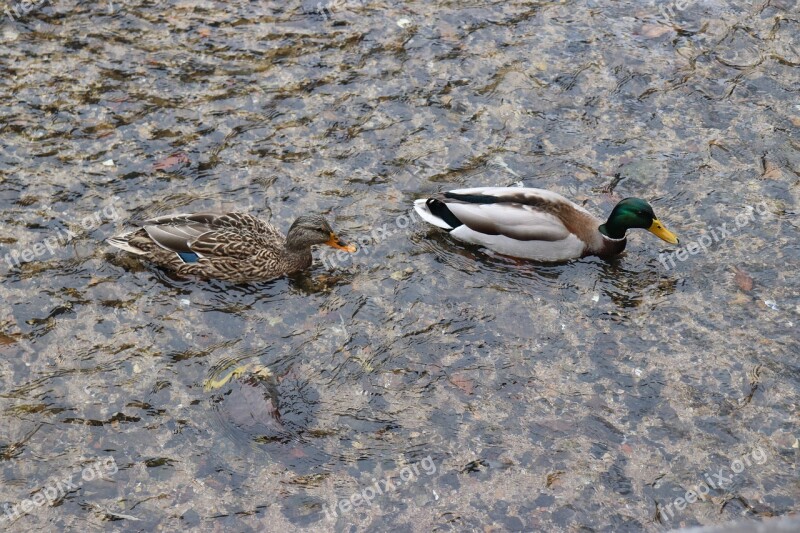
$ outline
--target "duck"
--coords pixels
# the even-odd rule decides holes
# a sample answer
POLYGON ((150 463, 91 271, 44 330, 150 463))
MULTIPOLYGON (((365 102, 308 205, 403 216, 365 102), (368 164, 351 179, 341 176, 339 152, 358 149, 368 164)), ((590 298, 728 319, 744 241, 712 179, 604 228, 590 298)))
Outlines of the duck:
POLYGON ((200 213, 166 215, 144 221, 141 228, 112 237, 107 241, 110 245, 141 257, 182 277, 194 276, 242 283, 271 280, 283 275, 307 269, 312 263, 312 246, 325 245, 353 254, 357 248, 340 240, 323 216, 314 214, 297 217, 285 237, 276 227, 249 214, 234 212, 202 212, 200 213))
POLYGON ((441 192, 414 202, 414 210, 425 221, 447 231, 455 238, 461 241, 482 246, 504 255, 544 262, 561 262, 593 255, 606 258, 620 254, 625 250, 627 230, 637 228, 645 229, 670 244, 679 244, 679 239, 660 222, 649 203, 641 198, 629 197, 618 202, 605 222, 580 206, 561 195, 544 189, 517 187, 478 187, 441 192))

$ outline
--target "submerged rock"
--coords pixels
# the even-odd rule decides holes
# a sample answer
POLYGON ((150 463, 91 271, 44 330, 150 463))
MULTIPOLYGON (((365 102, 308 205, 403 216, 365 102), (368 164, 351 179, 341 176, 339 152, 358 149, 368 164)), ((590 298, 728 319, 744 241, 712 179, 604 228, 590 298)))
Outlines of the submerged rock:
POLYGON ((258 363, 249 363, 235 368, 220 378, 209 378, 204 385, 204 391, 214 391, 213 401, 223 419, 237 428, 253 436, 270 440, 283 432, 283 425, 280 414, 277 380, 269 368, 258 363))

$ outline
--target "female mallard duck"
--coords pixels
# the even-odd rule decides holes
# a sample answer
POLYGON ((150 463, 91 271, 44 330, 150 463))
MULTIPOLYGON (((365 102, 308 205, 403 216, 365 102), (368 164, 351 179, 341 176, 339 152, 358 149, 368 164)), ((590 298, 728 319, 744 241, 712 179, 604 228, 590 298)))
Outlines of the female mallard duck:
POLYGON ((107 241, 113 246, 144 257, 156 264, 174 271, 181 276, 197 276, 237 282, 264 281, 307 268, 312 264, 311 246, 320 244, 355 253, 355 246, 342 243, 323 217, 318 215, 301 216, 295 220, 285 237, 273 226, 250 215, 232 212, 228 213, 204 213, 169 215, 146 220, 141 229, 116 236, 107 241))
POLYGON ((415 210, 425 221, 449 231, 452 236, 460 240, 481 245, 505 255, 550 262, 561 261, 592 255, 606 257, 622 253, 626 244, 626 230, 634 228, 646 229, 670 244, 677 244, 679 239, 662 225, 647 202, 638 198, 626 198, 618 203, 605 223, 580 206, 560 195, 546 190, 531 188, 486 187, 455 190, 437 194, 429 198, 415 201, 415 210))

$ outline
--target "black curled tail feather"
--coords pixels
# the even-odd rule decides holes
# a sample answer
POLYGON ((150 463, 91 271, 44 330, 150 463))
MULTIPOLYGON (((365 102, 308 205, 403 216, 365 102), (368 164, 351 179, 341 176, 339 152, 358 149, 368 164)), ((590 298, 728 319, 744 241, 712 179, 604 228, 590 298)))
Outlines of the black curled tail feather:
POLYGON ((450 226, 452 230, 464 224, 449 210, 449 209, 444 202, 434 198, 430 198, 426 201, 426 205, 431 213, 442 220, 450 226))

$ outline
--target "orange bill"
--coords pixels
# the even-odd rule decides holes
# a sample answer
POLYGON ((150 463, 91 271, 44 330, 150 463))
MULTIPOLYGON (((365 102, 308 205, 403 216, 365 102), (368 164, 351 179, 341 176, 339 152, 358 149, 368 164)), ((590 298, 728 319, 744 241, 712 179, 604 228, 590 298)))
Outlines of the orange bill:
POLYGON ((334 248, 343 250, 353 254, 356 250, 356 246, 352 244, 347 244, 343 242, 339 239, 335 233, 331 233, 330 238, 325 244, 334 248))

